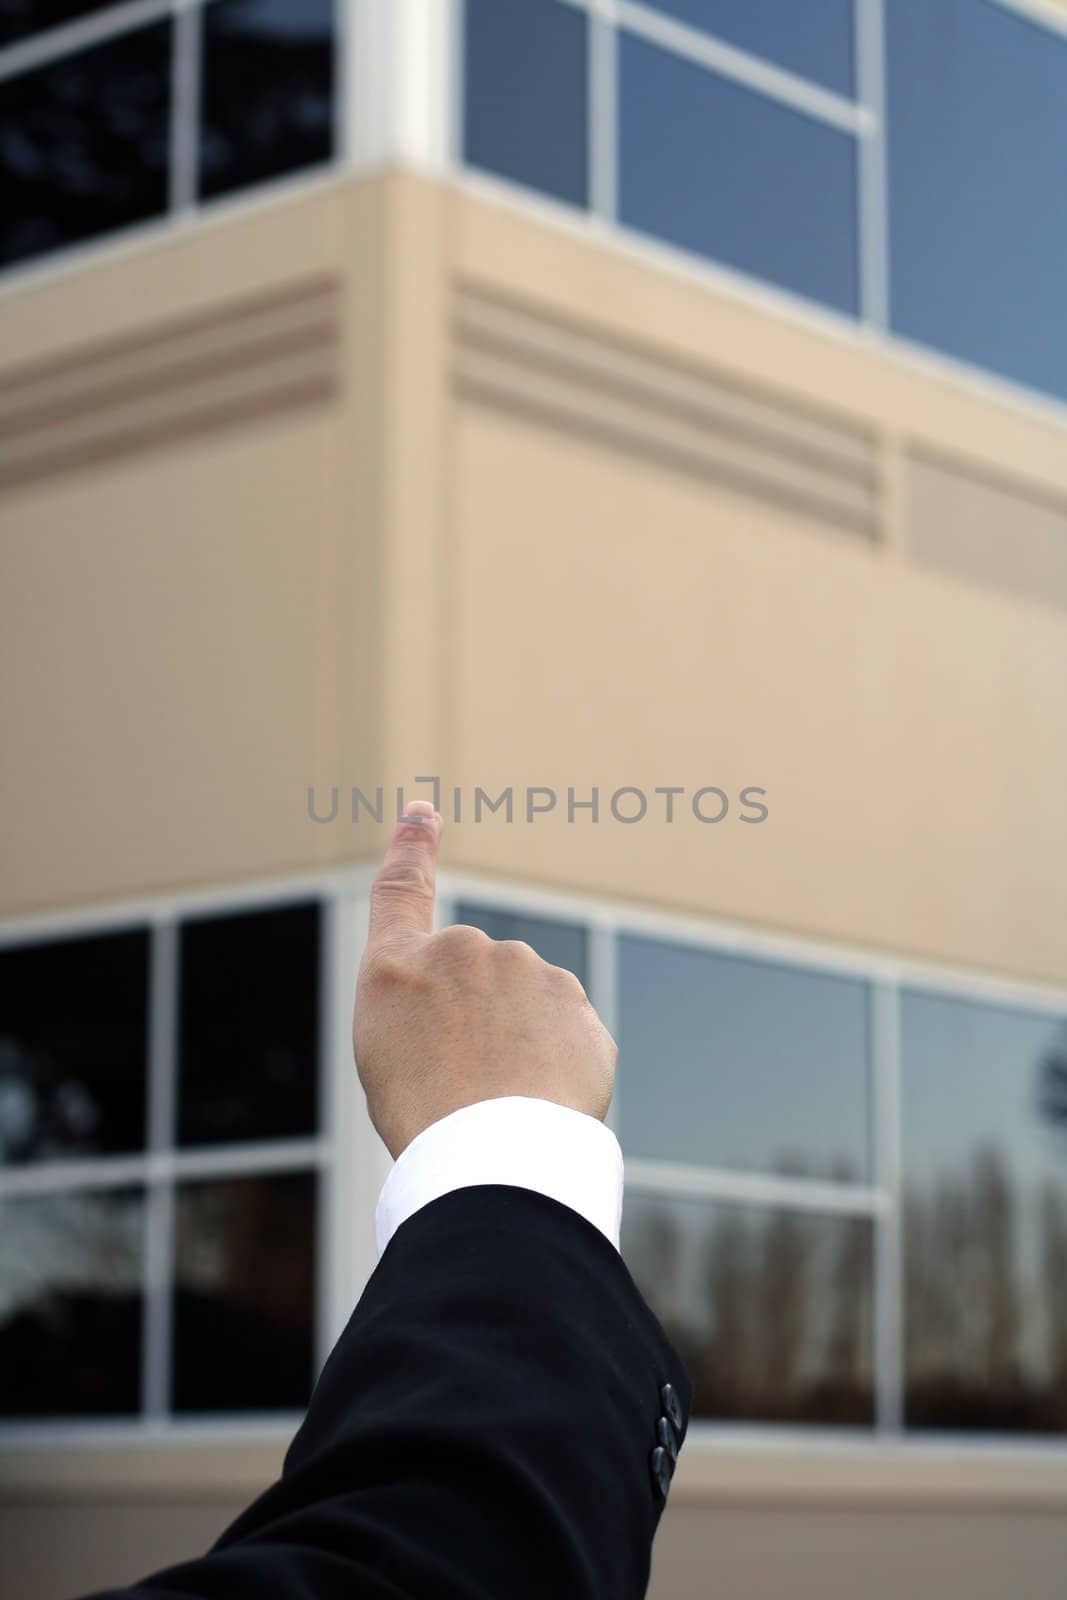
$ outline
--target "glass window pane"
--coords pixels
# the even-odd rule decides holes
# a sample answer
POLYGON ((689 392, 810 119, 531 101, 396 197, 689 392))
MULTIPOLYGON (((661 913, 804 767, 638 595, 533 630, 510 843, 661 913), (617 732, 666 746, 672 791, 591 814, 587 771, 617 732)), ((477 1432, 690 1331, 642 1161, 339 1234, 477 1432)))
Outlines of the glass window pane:
POLYGON ((22 1197, 0 1203, 0 1415, 50 1417, 136 1413, 140 1403, 140 1372, 143 1199, 139 1190, 22 1197))
POLYGON ((636 1281, 677 1348, 694 1382, 694 1415, 721 1420, 866 1425, 873 1420, 872 1339, 872 1224, 868 1218, 825 1216, 627 1193, 624 1207, 622 1252, 636 1281))
POLYGON ((313 1341, 315 1177, 310 1172, 183 1184, 178 1190, 174 1341, 173 1406, 182 1412, 272 1410, 304 1407, 310 1395, 313 1378, 313 1341))
POLYGON ((167 19, 0 83, 0 188, 5 194, 0 216, 0 263, 10 263, 149 219, 163 212, 167 203, 167 157, 170 91, 171 22, 167 19))
POLYGON ((454 908, 454 922, 480 928, 495 940, 517 940, 527 943, 548 963, 572 971, 587 988, 587 934, 583 926, 547 918, 481 906, 471 902, 458 902, 454 908))
POLYGON ((180 933, 179 1142, 183 1145, 308 1136, 317 1126, 319 1004, 319 908, 316 902, 185 922, 180 933))
POLYGON ((619 215, 623 223, 853 315, 858 312, 856 148, 852 137, 635 37, 623 34, 620 39, 619 215))
POLYGON ((64 25, 114 4, 116 0, 0 0, 0 49, 32 35, 64 25))
POLYGON ((853 0, 643 0, 646 4, 680 21, 849 97, 855 94, 855 48, 853 0))
POLYGON ((329 160, 333 152, 334 0, 219 0, 204 8, 202 32, 200 195, 208 198, 329 160))
POLYGON ((901 1033, 905 1283, 906 1415, 910 1426, 1005 1431, 1067 1431, 1067 1024, 1054 1018, 931 994, 907 992, 902 997, 901 1033))
POLYGON ((95 1153, 109 1154, 143 1149, 146 1133, 147 1002, 149 943, 147 931, 139 930, 0 950, 0 1163, 95 1153))
POLYGON ((627 1155, 838 1181, 865 1181, 869 1175, 869 993, 861 981, 627 935, 619 939, 618 1005, 620 1058, 616 1103, 620 1140, 627 1155))
POLYGON ((896 0, 887 7, 888 93, 892 324, 895 331, 1067 400, 1067 40, 1014 12, 977 0, 896 0))
POLYGON ((466 0, 464 158, 470 163, 582 207, 588 199, 587 114, 587 19, 580 11, 557 0, 466 0))

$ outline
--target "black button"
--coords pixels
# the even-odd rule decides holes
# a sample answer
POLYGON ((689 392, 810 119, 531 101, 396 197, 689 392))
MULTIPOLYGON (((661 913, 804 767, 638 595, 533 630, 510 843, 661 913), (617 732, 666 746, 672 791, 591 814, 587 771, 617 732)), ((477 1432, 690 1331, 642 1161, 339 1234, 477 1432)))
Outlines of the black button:
POLYGON ((671 1460, 665 1449, 658 1447, 651 1452, 650 1465, 653 1482, 661 1498, 666 1499, 674 1468, 671 1460))
POLYGON ((679 1441, 675 1430, 671 1422, 666 1416, 661 1416, 657 1424, 657 1437, 660 1443, 667 1452, 672 1462, 677 1462, 679 1449, 679 1441))
POLYGON ((669 1419, 676 1431, 681 1432, 684 1424, 684 1417, 680 1401, 672 1385, 668 1383, 663 1385, 660 1395, 664 1413, 669 1419))

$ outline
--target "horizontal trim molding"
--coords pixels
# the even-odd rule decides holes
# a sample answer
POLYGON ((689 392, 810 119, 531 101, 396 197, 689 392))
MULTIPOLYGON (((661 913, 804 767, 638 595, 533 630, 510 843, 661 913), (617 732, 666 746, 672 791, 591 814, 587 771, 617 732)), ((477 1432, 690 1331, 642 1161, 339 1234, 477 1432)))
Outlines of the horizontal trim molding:
POLYGON ((467 278, 455 287, 452 316, 452 379, 457 392, 466 400, 513 413, 666 466, 712 480, 735 493, 783 507, 874 541, 881 533, 883 502, 879 437, 873 429, 780 390, 696 361, 686 362, 649 343, 561 316, 557 311, 467 278))
POLYGON ((330 400, 340 387, 340 288, 333 278, 317 277, 220 309, 155 324, 133 335, 81 348, 74 353, 0 374, 0 491, 171 443, 291 408, 330 400))

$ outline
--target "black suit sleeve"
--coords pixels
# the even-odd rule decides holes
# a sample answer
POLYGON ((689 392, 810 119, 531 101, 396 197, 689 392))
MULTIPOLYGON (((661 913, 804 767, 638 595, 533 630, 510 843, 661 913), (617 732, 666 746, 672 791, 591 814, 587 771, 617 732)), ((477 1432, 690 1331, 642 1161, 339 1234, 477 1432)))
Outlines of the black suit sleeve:
POLYGON ((638 1600, 647 1587, 651 1546, 671 1468, 660 1441, 663 1412, 675 1411, 676 1434, 683 1434, 691 1387, 678 1359, 610 1242, 574 1211, 527 1189, 486 1186, 457 1190, 420 1210, 397 1230, 320 1378, 279 1480, 238 1519, 208 1555, 111 1594, 109 1600, 251 1600, 638 1600))

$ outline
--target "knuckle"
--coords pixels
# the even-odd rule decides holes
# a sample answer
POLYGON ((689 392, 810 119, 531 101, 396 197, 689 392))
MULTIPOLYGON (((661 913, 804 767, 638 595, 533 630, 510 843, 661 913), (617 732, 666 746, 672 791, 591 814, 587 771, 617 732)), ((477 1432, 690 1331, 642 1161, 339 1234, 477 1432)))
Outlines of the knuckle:
POLYGON ((472 956, 491 945, 492 941, 484 931, 475 927, 463 924, 452 924, 436 935, 435 942, 439 950, 446 954, 457 956, 472 956))
POLYGON ((518 961, 529 962, 532 958, 534 962, 543 965, 539 956, 527 942, 516 940, 503 940, 496 943, 495 949, 501 958, 518 961))
POLYGON ((566 968, 552 967, 550 971, 556 984, 562 993, 580 1002, 588 1002, 588 995, 582 983, 573 972, 566 968))

